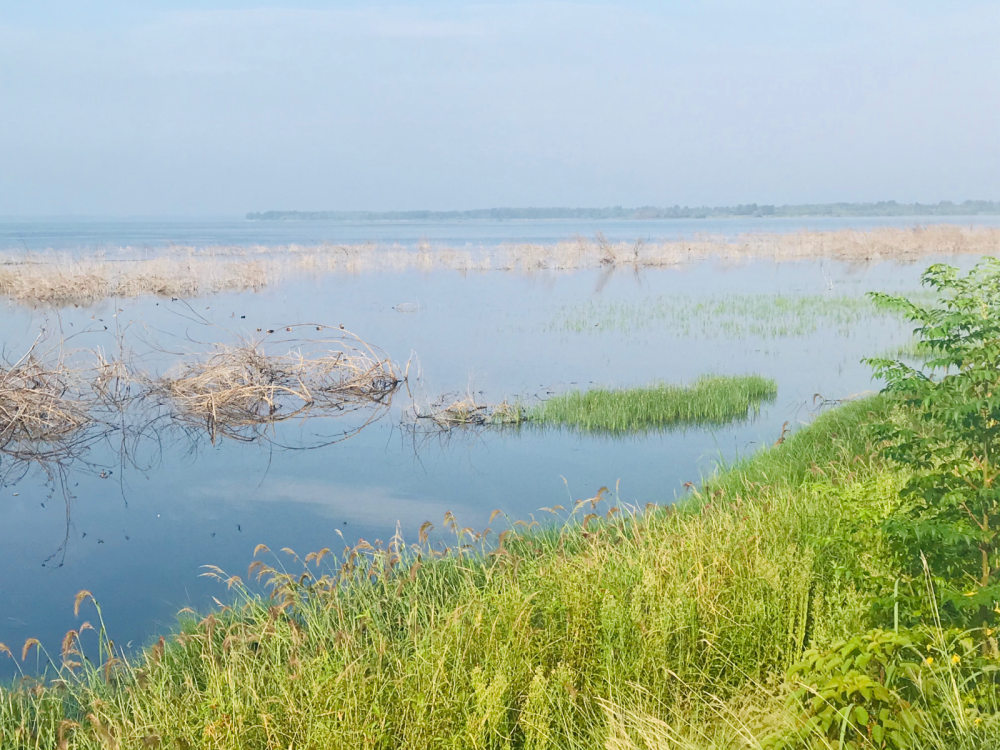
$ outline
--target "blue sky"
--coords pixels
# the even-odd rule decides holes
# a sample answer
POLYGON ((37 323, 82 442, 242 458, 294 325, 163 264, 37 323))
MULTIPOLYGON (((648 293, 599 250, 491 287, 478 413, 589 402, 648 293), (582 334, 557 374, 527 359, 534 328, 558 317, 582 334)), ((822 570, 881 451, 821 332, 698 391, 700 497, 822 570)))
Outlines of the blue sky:
POLYGON ((501 206, 605 206, 1000 198, 1000 2, 861 1, 820 3, 719 0, 647 3, 434 3, 82 2, 8 0, 0 12, 0 214, 213 215, 270 209, 441 209, 501 206))

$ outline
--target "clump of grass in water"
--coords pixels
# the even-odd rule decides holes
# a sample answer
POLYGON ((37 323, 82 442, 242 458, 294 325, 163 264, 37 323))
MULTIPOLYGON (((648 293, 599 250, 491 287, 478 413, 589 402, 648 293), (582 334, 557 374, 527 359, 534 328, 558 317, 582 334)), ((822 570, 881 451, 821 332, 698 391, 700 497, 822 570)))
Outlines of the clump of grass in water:
POLYGON ((647 387, 624 389, 593 389, 585 392, 575 391, 551 398, 528 413, 528 420, 545 425, 559 425, 588 432, 631 433, 688 425, 718 425, 745 418, 776 397, 777 385, 774 380, 756 375, 704 376, 687 386, 660 384, 647 387))

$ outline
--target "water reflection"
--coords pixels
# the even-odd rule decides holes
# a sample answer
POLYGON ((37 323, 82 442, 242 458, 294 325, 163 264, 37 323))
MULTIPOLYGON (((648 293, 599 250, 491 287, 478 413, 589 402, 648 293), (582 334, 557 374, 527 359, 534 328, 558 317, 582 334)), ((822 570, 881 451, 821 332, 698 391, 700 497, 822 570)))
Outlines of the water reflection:
MULTIPOLYGON (((282 337, 254 340, 240 336, 234 344, 215 344, 206 351, 190 353, 160 377, 142 368, 142 358, 125 354, 127 348, 122 344, 117 358, 108 359, 99 351, 88 364, 84 352, 70 351, 62 339, 49 347, 41 336, 23 356, 0 367, 0 484, 11 487, 36 477, 49 491, 42 504, 60 500, 65 506, 65 535, 56 549, 43 559, 42 566, 63 567, 71 537, 74 491, 81 475, 116 483, 123 507, 128 507, 128 473, 145 476, 162 465, 166 447, 191 457, 224 441, 257 444, 271 450, 316 450, 352 438, 387 414, 405 377, 387 355, 346 331, 310 324, 319 335, 307 339, 282 337), (296 421, 298 430, 277 430, 279 424, 296 421)), ((298 333, 302 326, 289 326, 285 333, 298 333)))

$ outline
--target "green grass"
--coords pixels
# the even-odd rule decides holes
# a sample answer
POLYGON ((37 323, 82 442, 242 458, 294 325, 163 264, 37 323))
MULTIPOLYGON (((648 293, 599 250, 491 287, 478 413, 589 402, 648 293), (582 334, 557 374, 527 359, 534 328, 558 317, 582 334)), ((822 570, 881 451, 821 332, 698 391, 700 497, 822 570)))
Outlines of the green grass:
POLYGON ((719 425, 745 418, 776 397, 777 385, 774 380, 754 375, 735 376, 703 376, 687 386, 663 384, 631 389, 592 389, 584 392, 574 391, 550 398, 528 412, 527 419, 540 425, 561 426, 586 432, 631 433, 693 425, 719 425))
MULTIPOLYGON (((544 525, 496 523, 507 531, 480 536, 445 517, 451 549, 437 549, 423 534, 412 548, 395 539, 385 550, 354 548, 338 556, 263 555, 249 573, 270 583, 274 598, 262 598, 225 576, 236 596, 232 606, 185 622, 180 632, 133 658, 108 654, 107 633, 87 631, 67 640, 62 658, 78 665, 53 668, 41 683, 0 691, 0 747, 6 748, 428 748, 610 748, 614 750, 760 747, 765 738, 797 727, 797 714, 789 709, 782 677, 811 644, 821 648, 872 626, 872 605, 894 576, 877 525, 863 521, 876 509, 893 502, 905 478, 883 464, 875 452, 871 424, 899 417, 891 402, 877 396, 832 410, 783 442, 707 480, 701 490, 675 507, 636 513, 603 493, 570 509, 553 508, 553 521, 544 525), (79 658, 80 639, 93 661, 79 658)), ((924 732, 915 748, 997 747, 996 725, 960 727, 924 732)), ((92 610, 81 613, 102 629, 92 610)))

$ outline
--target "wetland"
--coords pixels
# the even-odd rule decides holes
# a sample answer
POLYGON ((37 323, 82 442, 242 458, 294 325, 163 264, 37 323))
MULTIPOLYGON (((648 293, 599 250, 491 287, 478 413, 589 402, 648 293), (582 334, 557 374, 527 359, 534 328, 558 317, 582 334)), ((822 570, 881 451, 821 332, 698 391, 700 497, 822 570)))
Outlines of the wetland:
MULTIPOLYGON (((65 227, 36 227, 38 250, 9 249, 0 267, 2 362, 0 377, 0 548, 6 552, 0 618, 0 677, 21 687, 0 694, 0 736, 21 746, 124 747, 435 747, 446 737, 458 746, 503 747, 736 747, 743 735, 778 737, 773 747, 824 747, 821 711, 810 736, 776 684, 803 659, 882 627, 900 639, 899 617, 883 617, 886 580, 903 579, 872 507, 889 507, 907 482, 906 472, 880 455, 878 425, 907 425, 907 417, 865 360, 888 352, 919 359, 912 319, 868 295, 879 291, 934 309, 942 296, 921 280, 927 266, 944 260, 967 272, 985 255, 1000 255, 1000 227, 979 216, 975 226, 896 220, 877 227, 847 220, 806 231, 799 225, 710 225, 694 240, 667 234, 636 240, 636 224, 549 225, 409 227, 345 225, 344 234, 320 241, 295 225, 254 241, 232 230, 122 226, 98 242, 76 241, 65 227), (139 246, 134 236, 172 231, 179 243, 139 246), (233 686, 257 684, 253 699, 233 686)), ((990 645, 966 648, 941 625, 939 642, 906 635, 927 662, 942 650, 983 672, 990 645)), ((893 730, 886 720, 857 716, 832 699, 836 719, 860 737, 893 730)), ((950 715, 931 728, 943 736, 964 720, 950 715)), ((984 697, 967 721, 978 732, 984 697)), ((904 626, 921 623, 914 604, 904 626)))

